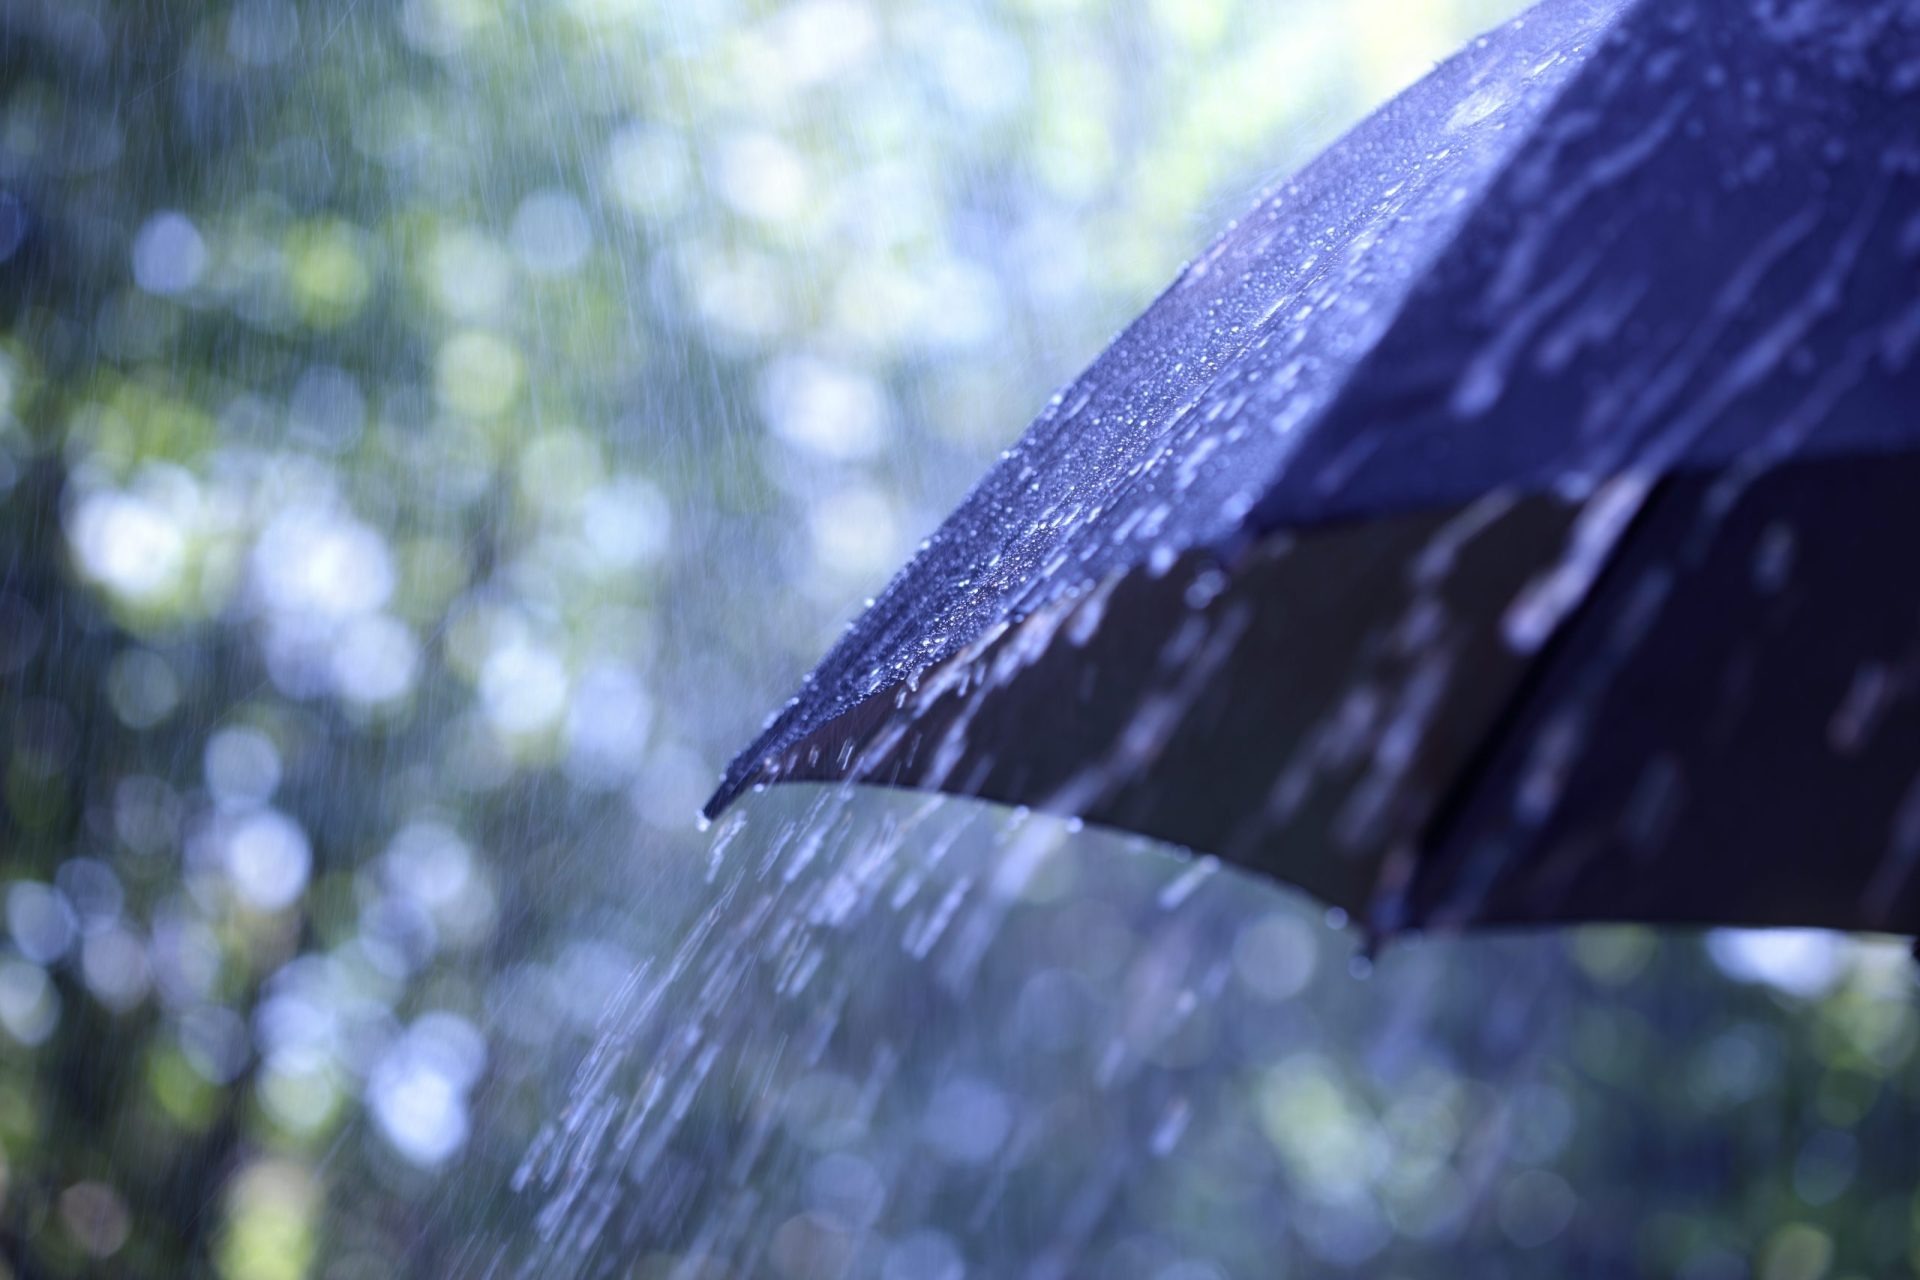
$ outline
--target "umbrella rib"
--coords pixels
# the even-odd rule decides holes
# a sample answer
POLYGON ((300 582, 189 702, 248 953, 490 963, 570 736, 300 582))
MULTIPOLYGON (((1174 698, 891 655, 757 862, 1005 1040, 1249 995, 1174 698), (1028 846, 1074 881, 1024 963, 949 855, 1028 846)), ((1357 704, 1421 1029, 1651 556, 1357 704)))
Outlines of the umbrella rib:
POLYGON ((1671 493, 1671 477, 1662 477, 1626 522, 1580 599, 1561 617, 1523 669, 1485 731, 1461 763, 1452 780, 1413 840, 1414 862, 1406 882, 1393 890, 1377 890, 1366 926, 1376 939, 1406 927, 1406 912, 1412 901, 1426 899, 1422 891, 1442 850, 1451 842, 1472 803, 1496 772, 1499 759, 1557 667, 1563 651, 1584 626, 1591 625, 1591 615, 1620 566, 1627 561, 1627 551, 1671 493))

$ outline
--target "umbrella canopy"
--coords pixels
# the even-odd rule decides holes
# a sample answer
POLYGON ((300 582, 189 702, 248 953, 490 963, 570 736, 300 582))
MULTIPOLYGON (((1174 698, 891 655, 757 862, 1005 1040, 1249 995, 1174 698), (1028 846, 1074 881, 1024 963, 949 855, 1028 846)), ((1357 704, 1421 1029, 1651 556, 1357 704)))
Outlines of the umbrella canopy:
POLYGON ((1371 117, 1229 229, 1031 425, 729 769, 708 813, 761 782, 849 778, 964 793, 1083 816, 1213 853, 1315 891, 1378 928, 1613 919, 1920 930, 1920 0, 1550 0, 1455 56, 1371 117))

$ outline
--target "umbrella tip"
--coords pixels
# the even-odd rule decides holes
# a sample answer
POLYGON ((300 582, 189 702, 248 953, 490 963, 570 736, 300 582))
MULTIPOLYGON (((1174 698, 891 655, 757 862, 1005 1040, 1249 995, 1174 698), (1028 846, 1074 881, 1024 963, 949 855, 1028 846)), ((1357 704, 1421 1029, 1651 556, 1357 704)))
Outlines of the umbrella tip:
POLYGON ((745 789, 747 780, 742 776, 736 776, 731 769, 721 780, 713 793, 700 808, 697 817, 699 829, 703 831, 724 812, 745 789))
POLYGON ((1385 946, 1392 936, 1389 930, 1372 921, 1366 921, 1361 926, 1361 938, 1356 957, 1369 969, 1376 964, 1385 946))

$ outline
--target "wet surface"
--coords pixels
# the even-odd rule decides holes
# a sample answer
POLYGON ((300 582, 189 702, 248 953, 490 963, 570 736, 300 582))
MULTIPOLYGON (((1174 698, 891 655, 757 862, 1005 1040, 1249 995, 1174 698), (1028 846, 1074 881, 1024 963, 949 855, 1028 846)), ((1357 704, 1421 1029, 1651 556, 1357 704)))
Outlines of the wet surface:
POLYGON ((1316 886, 1386 930, 1435 921, 1622 918, 1912 929, 1902 806, 1916 767, 1903 716, 1865 773, 1795 701, 1806 687, 1842 685, 1908 646, 1914 588, 1900 552, 1906 452, 1915 442, 1920 119, 1908 65, 1920 54, 1920 9, 1909 3, 1799 6, 1790 19, 1733 1, 1675 6, 1550 3, 1477 43, 1347 137, 1214 245, 1038 420, 815 671, 798 698, 736 762, 710 810, 752 781, 863 775, 1014 801, 1154 833, 1316 886), (1280 629, 1326 613, 1377 646, 1397 626, 1407 672, 1396 681, 1290 663, 1280 629), (1186 556, 1193 563, 1157 608, 1127 611, 1124 640, 1075 648, 1045 665, 1018 655, 1102 624, 1106 597, 1141 592, 1186 556), (1375 762, 1371 800, 1315 781, 1303 759, 1340 739, 1375 762), (1419 514, 1434 532, 1401 550, 1399 574, 1374 574, 1357 529, 1419 514), (1294 544, 1354 558, 1351 570, 1266 579, 1241 568, 1294 544), (1580 513, 1564 535, 1501 528, 1527 496, 1580 513), (1395 816, 1370 823, 1290 825, 1288 809, 1349 804, 1395 816), (1451 733, 1440 777, 1393 773, 1451 733), (921 725, 929 677, 964 707, 921 725), (1457 552, 1477 538, 1514 544, 1491 568, 1457 552), (1663 834, 1619 835, 1609 815, 1645 811, 1663 834), (1104 727, 1075 731, 1070 712, 1099 691, 1104 727), (1755 586, 1756 527, 1775 550, 1755 586), (1834 809, 1862 817, 1842 835, 1819 816, 1834 809), (1663 771, 1632 784, 1615 776, 1649 760, 1663 771), (1457 642, 1499 628, 1505 651, 1457 642), (1830 837, 1849 851, 1836 862, 1810 852, 1830 837), (1722 682, 1712 707, 1681 696, 1722 682), (1540 829, 1563 806, 1570 828, 1540 829))

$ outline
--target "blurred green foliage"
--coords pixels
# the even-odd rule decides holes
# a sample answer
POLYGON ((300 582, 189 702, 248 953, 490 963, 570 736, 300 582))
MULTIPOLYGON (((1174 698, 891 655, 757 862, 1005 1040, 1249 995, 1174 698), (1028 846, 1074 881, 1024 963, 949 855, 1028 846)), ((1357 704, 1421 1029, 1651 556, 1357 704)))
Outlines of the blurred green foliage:
MULTIPOLYGON (((504 1190, 630 972, 673 948, 713 894, 691 816, 726 755, 1017 428, 1250 195, 1510 3, 1455 0, 924 3, 372 0, 0 0, 0 1046, 0 1257, 18 1276, 211 1274, 234 1279, 477 1273, 540 1235, 536 1198, 504 1190)), ((1156 1164, 1101 1211, 1136 1224, 1098 1273, 1162 1277, 1202 1245, 1238 1275, 1279 1256, 1267 1187, 1340 1205, 1377 1200, 1405 1240, 1549 1243, 1655 1274, 1794 1280, 1905 1267, 1914 1218, 1914 1018, 1907 972, 1873 949, 1823 951, 1771 985, 1728 987, 1691 942, 1587 933, 1551 953, 1574 1003, 1551 1024, 1490 1022, 1471 986, 1506 963, 1497 954, 1429 987, 1423 1034, 1481 1036, 1469 1070, 1423 1049, 1424 1074, 1366 1073, 1323 1014, 1324 1049, 1302 1053, 1302 1001, 1340 1006, 1339 940, 1255 885, 1208 886, 1201 926, 1153 907, 1174 867, 1065 847, 1017 912, 954 1042, 925 1048, 926 1072, 1039 1001, 1128 1025, 1155 1078, 1151 1126, 1064 1111, 1053 1164, 1026 1167, 1036 1204, 1066 1203, 1089 1163, 1166 1132, 1185 1157, 1156 1164), (1575 1190, 1669 1160, 1699 1197, 1631 1221, 1632 1185, 1575 1212, 1575 1190), (1556 1063, 1516 1094, 1502 1058, 1556 1063), (1196 989, 1216 1003, 1207 1033, 1188 1031, 1196 989), (1514 1173, 1490 1143, 1539 1145, 1514 1173), (1597 1132, 1585 1119, 1625 1110, 1636 1125, 1597 1132)), ((867 1023, 909 1033, 932 990, 885 930, 846 942, 828 968, 866 969, 867 1023)), ((1084 1089, 1098 1046, 1027 1031, 1000 1050, 1033 1108, 1084 1089)), ((620 1265, 665 1274, 718 1194, 695 1176, 685 1204, 641 1200, 620 1265)), ((770 1236, 772 1275, 831 1274, 838 1220, 809 1210, 770 1236)), ((953 1246, 907 1233, 885 1257, 933 1276, 953 1246)), ((796 1094, 825 1115, 852 1083, 821 1068, 796 1094)), ((1000 1223, 985 1275, 1035 1235, 1000 1223)), ((957 1114, 995 1114, 982 1092, 944 1095, 957 1114)), ((1572 1274, 1546 1262, 1475 1274, 1572 1274)))

